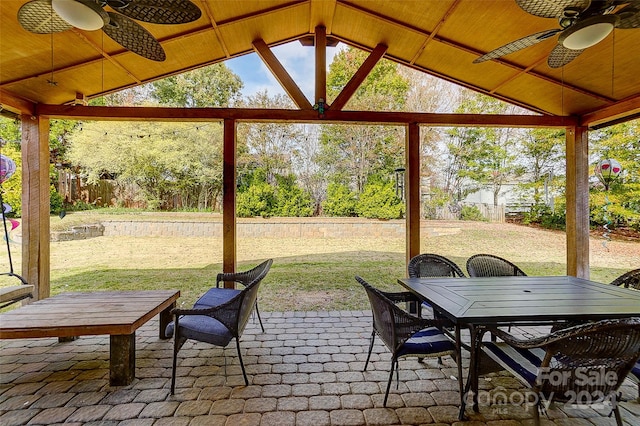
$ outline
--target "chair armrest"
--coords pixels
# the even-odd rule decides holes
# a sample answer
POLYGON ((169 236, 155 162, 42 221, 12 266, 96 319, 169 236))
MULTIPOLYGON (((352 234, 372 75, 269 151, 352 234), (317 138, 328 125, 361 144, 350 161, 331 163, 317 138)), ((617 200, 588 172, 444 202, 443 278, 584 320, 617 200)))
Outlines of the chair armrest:
POLYGON ((246 279, 243 273, 218 273, 216 279, 216 287, 220 287, 220 282, 232 282, 241 284, 246 287, 246 279))
POLYGON ((402 302, 413 302, 420 303, 423 301, 414 294, 410 292, 388 292, 380 291, 383 295, 395 303, 402 302))

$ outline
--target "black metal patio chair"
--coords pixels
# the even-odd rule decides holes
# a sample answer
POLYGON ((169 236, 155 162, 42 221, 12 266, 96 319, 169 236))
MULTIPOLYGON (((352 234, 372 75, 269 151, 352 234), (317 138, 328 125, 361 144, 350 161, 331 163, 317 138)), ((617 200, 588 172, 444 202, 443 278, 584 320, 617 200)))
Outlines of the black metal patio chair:
POLYGON ((371 356, 376 334, 380 337, 383 342, 392 353, 391 364, 383 405, 386 405, 395 368, 397 381, 399 381, 398 366, 398 358, 410 356, 425 357, 425 356, 436 357, 455 354, 455 346, 451 341, 439 328, 441 321, 432 319, 426 319, 413 315, 399 307, 396 303, 419 302, 418 298, 410 292, 384 292, 373 287, 360 277, 356 275, 356 279, 364 288, 370 301, 373 317, 373 327, 368 354, 363 371, 366 371, 371 356))
POLYGON ((569 402, 584 405, 605 404, 610 403, 618 426, 622 426, 622 420, 617 402, 619 388, 625 378, 631 371, 640 356, 640 317, 627 319, 605 320, 575 326, 558 330, 548 335, 526 340, 521 340, 498 328, 490 329, 502 342, 483 342, 483 351, 491 358, 512 374, 534 392, 534 420, 536 425, 540 424, 539 411, 543 408, 542 401, 569 402))
POLYGON ((271 258, 263 263, 259 273, 241 290, 218 288, 211 289, 196 302, 192 309, 181 309, 177 308, 173 310, 174 320, 168 324, 165 333, 167 337, 174 336, 174 346, 171 388, 171 395, 175 392, 177 357, 178 352, 188 339, 209 343, 216 346, 225 347, 235 338, 237 351, 245 383, 248 386, 248 380, 243 362, 239 340, 255 307, 260 283, 267 273, 272 263, 271 258))
MULTIPOLYGON (((216 288, 220 288, 221 283, 230 282, 238 283, 245 287, 257 277, 268 272, 273 261, 265 261, 249 270, 243 272, 231 273, 218 273, 216 279, 216 288)), ((256 300, 255 309, 262 330, 264 333, 264 328, 258 307, 258 303, 256 300)), ((206 302, 206 294, 205 294, 203 302, 206 302)))
POLYGON ((487 277, 510 276, 524 276, 528 275, 515 264, 501 257, 489 254, 476 254, 469 258, 466 263, 466 268, 470 277, 487 277))

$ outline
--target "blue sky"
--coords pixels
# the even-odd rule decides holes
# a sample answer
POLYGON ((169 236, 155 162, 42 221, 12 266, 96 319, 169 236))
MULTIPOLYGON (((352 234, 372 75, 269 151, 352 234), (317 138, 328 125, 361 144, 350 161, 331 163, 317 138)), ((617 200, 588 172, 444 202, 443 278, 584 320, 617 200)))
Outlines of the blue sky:
MULTIPOLYGON (((296 41, 272 48, 272 51, 312 104, 314 103, 315 53, 314 47, 306 47, 296 41)), ((245 97, 266 89, 271 96, 286 93, 256 53, 252 53, 225 61, 226 65, 235 73, 240 76, 245 85, 242 92, 245 97)), ((327 47, 327 68, 339 47, 327 47)))

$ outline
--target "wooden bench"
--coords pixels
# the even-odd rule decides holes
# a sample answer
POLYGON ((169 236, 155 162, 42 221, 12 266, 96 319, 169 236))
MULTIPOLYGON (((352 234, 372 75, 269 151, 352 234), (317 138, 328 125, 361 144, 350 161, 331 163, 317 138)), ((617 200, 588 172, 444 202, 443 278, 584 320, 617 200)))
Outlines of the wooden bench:
POLYGON ((85 335, 110 334, 110 385, 120 386, 130 384, 135 376, 135 331, 149 320, 159 314, 160 318, 159 339, 166 339, 164 332, 166 326, 172 319, 170 312, 181 293, 176 290, 151 290, 153 291, 82 292, 68 292, 37 301, 0 315, 0 339, 36 338, 53 337, 67 339, 85 335))
POLYGON ((34 287, 33 285, 27 285, 20 285, 5 287, 0 287, 0 309, 27 298, 31 298, 34 287))

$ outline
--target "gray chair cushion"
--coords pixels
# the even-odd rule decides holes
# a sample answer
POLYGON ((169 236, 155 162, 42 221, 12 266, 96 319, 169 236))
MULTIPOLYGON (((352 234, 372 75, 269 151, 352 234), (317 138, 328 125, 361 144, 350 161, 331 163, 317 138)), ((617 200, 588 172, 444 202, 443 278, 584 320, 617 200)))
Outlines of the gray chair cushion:
MULTIPOLYGON (((233 336, 227 327, 215 319, 204 315, 188 315, 180 318, 179 322, 180 332, 180 336, 185 338, 204 342, 223 347, 227 345, 232 340, 233 336)), ((173 336, 175 324, 172 322, 166 326, 165 335, 169 337, 173 336)))
POLYGON ((207 307, 211 307, 218 306, 230 300, 235 296, 240 293, 241 290, 236 289, 218 288, 216 287, 209 290, 198 299, 195 303, 193 307, 195 309, 201 309, 207 307))

